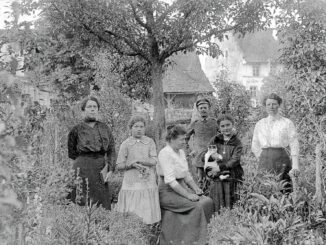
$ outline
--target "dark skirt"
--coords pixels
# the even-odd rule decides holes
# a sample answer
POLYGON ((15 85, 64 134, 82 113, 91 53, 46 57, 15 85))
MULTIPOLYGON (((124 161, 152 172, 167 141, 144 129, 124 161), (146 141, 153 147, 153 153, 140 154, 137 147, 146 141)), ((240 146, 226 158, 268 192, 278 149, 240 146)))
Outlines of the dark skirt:
MULTIPOLYGON (((169 185, 165 184, 161 177, 159 184, 159 191, 160 203, 162 214, 162 225, 160 237, 160 245, 171 244, 206 244, 207 238, 207 225, 213 213, 213 202, 209 197, 202 196, 198 202, 193 202, 176 193, 169 185)), ((178 181, 185 189, 187 187, 183 180, 178 181)))
POLYGON ((240 182, 235 180, 214 180, 216 181, 211 180, 209 190, 209 195, 212 199, 214 203, 214 210, 215 212, 219 212, 221 208, 232 208, 234 203, 239 199, 238 194, 238 187, 240 186, 240 182))
POLYGON ((92 204, 102 205, 105 208, 111 210, 111 200, 112 196, 111 192, 107 183, 104 184, 101 179, 100 172, 105 165, 104 157, 102 155, 94 156, 79 156, 74 162, 73 168, 76 172, 80 178, 79 180, 80 185, 72 189, 71 198, 72 200, 80 205, 84 205, 91 200, 92 204))
POLYGON ((289 155, 284 148, 263 148, 259 161, 259 170, 267 171, 280 176, 280 181, 285 181, 285 186, 284 191, 287 192, 291 192, 292 190, 292 183, 291 179, 289 175, 289 172, 292 168, 292 164, 289 155))

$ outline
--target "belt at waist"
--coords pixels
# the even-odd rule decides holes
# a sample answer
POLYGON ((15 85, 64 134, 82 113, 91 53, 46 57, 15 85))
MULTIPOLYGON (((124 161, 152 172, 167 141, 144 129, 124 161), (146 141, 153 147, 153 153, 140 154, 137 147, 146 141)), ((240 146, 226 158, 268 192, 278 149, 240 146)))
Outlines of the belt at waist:
POLYGON ((262 150, 284 150, 287 148, 281 147, 264 147, 266 148, 262 148, 262 150))
POLYGON ((85 157, 98 158, 102 158, 106 155, 104 153, 100 152, 82 152, 84 153, 80 153, 79 156, 80 157, 85 157))

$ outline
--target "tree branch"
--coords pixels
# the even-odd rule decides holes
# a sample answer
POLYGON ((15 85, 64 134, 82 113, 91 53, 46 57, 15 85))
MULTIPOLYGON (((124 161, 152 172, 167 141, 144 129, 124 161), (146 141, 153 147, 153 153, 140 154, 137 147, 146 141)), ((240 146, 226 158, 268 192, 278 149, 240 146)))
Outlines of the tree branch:
POLYGON ((160 57, 160 59, 164 59, 164 60, 169 57, 173 54, 180 51, 186 50, 197 45, 197 44, 206 40, 214 35, 216 35, 228 32, 229 31, 233 30, 239 26, 240 25, 234 25, 236 26, 229 27, 218 31, 214 30, 203 36, 194 41, 191 41, 191 43, 181 45, 184 40, 185 39, 179 40, 179 45, 173 45, 173 47, 171 49, 163 51, 160 57))
POLYGON ((143 27, 150 33, 152 33, 152 30, 150 26, 141 20, 139 16, 137 15, 135 6, 132 4, 132 0, 129 0, 129 3, 132 9, 134 17, 138 24, 143 27))

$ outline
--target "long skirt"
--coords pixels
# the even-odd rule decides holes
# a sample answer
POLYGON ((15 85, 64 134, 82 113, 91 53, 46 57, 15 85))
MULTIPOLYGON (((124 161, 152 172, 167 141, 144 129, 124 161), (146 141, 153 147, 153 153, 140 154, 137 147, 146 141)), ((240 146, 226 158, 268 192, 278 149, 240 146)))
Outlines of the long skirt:
POLYGON ((240 184, 241 183, 235 180, 219 180, 215 181, 211 180, 210 184, 209 193, 209 197, 211 197, 214 203, 214 210, 215 212, 219 212, 221 208, 225 207, 226 208, 232 208, 234 203, 236 202, 238 198, 237 191, 240 184))
POLYGON ((124 177, 121 189, 119 193, 118 202, 115 209, 119 212, 128 213, 133 213, 142 218, 146 224, 153 224, 161 220, 161 214, 159 200, 158 187, 156 181, 156 177, 153 166, 148 169, 149 176, 145 179, 139 175, 139 171, 135 169, 131 169, 126 171, 124 177))
POLYGON ((111 192, 107 183, 102 183, 100 172, 105 165, 104 157, 101 155, 95 155, 91 156, 79 156, 74 162, 73 168, 76 172, 76 178, 78 173, 79 184, 73 190, 71 194, 71 199, 75 202, 82 206, 91 201, 93 205, 94 204, 101 205, 105 208, 109 210, 111 209, 111 202, 112 196, 111 192))
POLYGON ((284 181, 285 183, 284 190, 282 191, 288 193, 292 191, 292 183, 290 175, 289 177, 289 172, 292 168, 292 164, 289 155, 284 148, 263 148, 259 161, 259 170, 262 170, 270 172, 277 175, 280 175, 280 181, 284 181))
MULTIPOLYGON (((162 213, 162 223, 160 239, 160 245, 173 244, 177 245, 182 244, 188 245, 189 244, 206 244, 207 240, 207 225, 213 213, 213 202, 209 197, 201 196, 200 200, 196 202, 193 202, 183 197, 174 191, 169 185, 165 184, 163 179, 161 177, 159 184, 159 194, 162 213)), ((183 180, 177 180, 184 188, 188 188, 183 180)))

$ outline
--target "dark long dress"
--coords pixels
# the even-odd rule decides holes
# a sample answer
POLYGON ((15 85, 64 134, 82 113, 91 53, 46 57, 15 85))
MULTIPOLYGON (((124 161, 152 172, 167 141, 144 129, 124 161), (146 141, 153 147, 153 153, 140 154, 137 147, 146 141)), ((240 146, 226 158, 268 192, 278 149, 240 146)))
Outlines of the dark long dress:
POLYGON ((280 175, 280 180, 285 182, 284 184, 284 188, 281 192, 288 193, 292 192, 292 181, 290 176, 289 175, 290 170, 292 169, 292 163, 289 155, 284 148, 263 148, 261 154, 259 158, 259 170, 262 171, 268 171, 276 175, 280 175))
POLYGON ((87 200, 100 205, 107 209, 111 209, 111 199, 112 197, 110 189, 108 185, 103 183, 99 172, 105 167, 106 160, 109 165, 109 170, 114 170, 115 152, 114 139, 110 130, 104 123, 96 122, 95 126, 91 127, 84 122, 82 122, 74 127, 70 132, 68 136, 68 157, 74 160, 73 168, 81 179, 82 181, 81 188, 73 188, 71 195, 72 201, 76 201, 81 205, 85 205, 87 200), (79 195, 81 198, 77 199, 79 195), (78 192, 79 189, 81 193, 78 192))
POLYGON ((178 183, 190 193, 195 193, 187 185, 185 179, 190 176, 188 165, 184 151, 180 150, 178 154, 168 145, 159 152, 159 162, 157 166, 157 172, 160 177, 159 180, 159 195, 162 214, 162 224, 160 238, 160 245, 174 244, 177 245, 181 244, 202 245, 206 244, 207 236, 207 225, 213 213, 213 202, 209 197, 201 196, 199 201, 193 202, 174 191, 169 184, 164 182, 173 175, 178 183))
MULTIPOLYGON (((234 135, 226 142, 222 134, 218 134, 211 139, 209 145, 217 145, 217 152, 222 155, 223 159, 218 163, 221 171, 221 173, 228 173, 230 177, 223 180, 219 179, 219 175, 218 175, 211 179, 209 191, 209 196, 213 199, 215 208, 215 212, 219 211, 223 207, 232 208, 233 205, 238 198, 237 193, 238 187, 242 180, 244 173, 240 161, 241 156, 243 147, 241 142, 238 137, 234 135)), ((207 150, 201 154, 202 156, 201 158, 204 162, 204 156, 207 150)), ((210 158, 209 161, 213 161, 210 158)))

